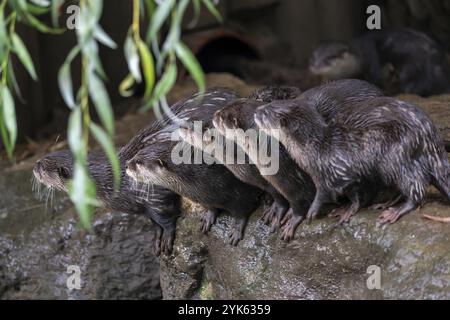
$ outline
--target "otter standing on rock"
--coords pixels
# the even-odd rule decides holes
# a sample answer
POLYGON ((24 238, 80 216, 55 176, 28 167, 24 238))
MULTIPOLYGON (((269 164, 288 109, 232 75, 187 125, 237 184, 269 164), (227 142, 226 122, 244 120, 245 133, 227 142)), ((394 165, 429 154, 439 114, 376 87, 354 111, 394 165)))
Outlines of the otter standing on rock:
MULTIPOLYGON (((143 147, 127 164, 127 174, 138 181, 145 182, 149 181, 169 189, 202 205, 209 210, 204 221, 203 230, 208 230, 215 221, 217 214, 222 210, 228 211, 235 219, 235 224, 230 235, 230 244, 236 246, 243 237, 245 228, 249 217, 260 205, 262 191, 237 179, 224 165, 215 163, 207 164, 201 151, 184 142, 179 140, 179 125, 173 125, 148 137, 142 146, 143 147), (183 150, 183 157, 189 162, 174 163, 173 153, 183 150), (198 163, 192 163, 192 159, 198 154, 203 156, 198 163)), ((216 89, 195 96, 187 101, 189 111, 183 115, 183 125, 193 119, 208 121, 217 109, 236 99, 235 95, 228 90, 216 89)))
MULTIPOLYGON (((128 144, 119 150, 119 158, 121 166, 121 184, 117 193, 113 191, 113 173, 109 161, 103 152, 97 151, 89 153, 88 158, 89 171, 96 184, 97 190, 97 197, 104 206, 110 209, 129 213, 147 215, 156 223, 156 233, 155 252, 158 256, 162 252, 168 254, 172 251, 175 235, 176 221, 180 213, 180 197, 175 193, 155 185, 147 184, 145 187, 136 183, 125 174, 125 164, 140 150, 148 136, 153 134, 169 123, 170 119, 165 117, 142 130, 132 138, 128 144)), ((69 149, 49 154, 36 163, 33 172, 36 179, 49 188, 67 192, 67 183, 73 176, 73 157, 69 149)), ((190 98, 180 101, 171 107, 172 116, 183 117, 184 112, 189 112, 190 103, 194 100, 190 98)))
MULTIPOLYGON (((427 186, 431 183, 450 200, 449 165, 443 142, 432 122, 422 110, 411 104, 386 97, 378 97, 365 102, 349 117, 348 122, 354 124, 350 129, 343 124, 327 124, 317 110, 305 100, 299 99, 294 102, 286 101, 269 104, 258 109, 254 119, 259 127, 268 131, 276 129, 281 131, 280 140, 299 166, 309 174, 313 180, 317 191, 314 200, 306 216, 310 220, 316 216, 324 203, 336 201, 337 197, 344 195, 351 199, 352 205, 349 209, 351 215, 358 212, 360 205, 359 185, 372 180, 374 175, 380 177, 385 185, 396 187, 407 201, 383 212, 379 219, 381 223, 394 223, 402 216, 415 209, 421 204, 425 196, 427 186)), ((291 231, 292 233, 304 217, 296 216, 291 219, 291 231)))
POLYGON ((310 63, 310 69, 313 74, 321 76, 325 81, 360 77, 374 84, 379 86, 393 94, 402 92, 428 96, 450 92, 450 66, 445 53, 434 40, 420 32, 409 29, 399 29, 386 31, 374 31, 366 34, 348 44, 341 42, 332 42, 321 45, 314 51, 310 63), (397 89, 389 87, 397 85, 399 92, 390 92, 397 89))
MULTIPOLYGON (((169 254, 172 250, 175 233, 175 229, 176 221, 180 214, 180 200, 178 195, 168 190, 157 186, 153 186, 148 194, 145 195, 134 187, 134 183, 125 173, 124 168, 125 162, 129 157, 128 149, 125 147, 119 151, 119 157, 121 164, 121 183, 117 192, 113 191, 113 173, 109 161, 103 152, 99 151, 89 153, 88 160, 88 165, 89 173, 96 183, 98 200, 106 207, 113 210, 127 213, 145 215, 151 218, 152 221, 156 223, 156 240, 154 248, 156 256, 162 253, 169 254)), ((33 170, 34 175, 37 180, 49 188, 53 188, 64 192, 68 191, 67 184, 73 177, 73 167, 74 161, 70 150, 65 150, 52 153, 37 162, 33 170)))
MULTIPOLYGON (((246 183, 264 190, 273 200, 272 205, 264 212, 263 219, 267 224, 271 224, 271 232, 274 232, 277 227, 280 226, 281 220, 289 208, 289 202, 272 186, 270 182, 262 177, 256 165, 249 162, 248 156, 241 147, 237 145, 232 140, 233 154, 233 159, 225 159, 225 155, 228 155, 227 146, 227 142, 223 141, 224 135, 220 136, 221 141, 219 147, 222 146, 220 151, 212 148, 217 142, 217 135, 213 126, 212 119, 206 122, 202 122, 202 130, 198 132, 192 128, 180 128, 180 135, 184 141, 205 152, 207 152, 218 161, 223 163, 237 178, 246 183), (237 156, 244 154, 244 163, 240 164, 237 156)), ((293 87, 280 87, 272 86, 257 90, 250 95, 248 99, 270 102, 274 100, 292 99, 300 95, 301 91, 297 88, 293 87)), ((245 118, 247 110, 243 108, 236 111, 240 114, 235 116, 238 119, 245 118)), ((231 104, 241 106, 241 102, 247 102, 247 99, 243 99, 231 104)), ((249 118, 253 118, 253 110, 250 110, 249 118)), ((191 122, 199 119, 191 118, 191 122)), ((221 106, 218 111, 222 109, 221 106)))
MULTIPOLYGON (((382 92, 374 86, 364 81, 358 80, 342 80, 331 82, 307 91, 294 100, 277 101, 271 102, 275 104, 287 102, 295 104, 298 99, 306 99, 322 116, 326 122, 332 123, 336 122, 340 123, 346 120, 359 106, 364 101, 382 96, 382 92)), ((263 176, 284 196, 288 201, 291 208, 290 213, 302 217, 314 199, 315 188, 311 179, 295 162, 288 153, 283 145, 279 146, 279 170, 276 174, 263 176)), ((241 129, 245 131, 249 129, 258 129, 254 119, 254 115, 257 109, 268 103, 248 99, 236 102, 217 112, 213 120, 214 125, 224 136, 227 130, 234 130, 238 134, 243 132, 235 129, 241 129)), ((259 146, 253 145, 253 141, 242 137, 236 140, 241 143, 246 142, 240 146, 250 155, 257 157, 251 159, 260 169, 264 169, 255 152, 259 146)), ((294 235, 289 221, 284 228, 282 238, 286 241, 290 241, 294 235)), ((281 222, 284 212, 280 211, 276 221, 281 222)), ((374 190, 367 190, 367 194, 374 194, 374 190)))

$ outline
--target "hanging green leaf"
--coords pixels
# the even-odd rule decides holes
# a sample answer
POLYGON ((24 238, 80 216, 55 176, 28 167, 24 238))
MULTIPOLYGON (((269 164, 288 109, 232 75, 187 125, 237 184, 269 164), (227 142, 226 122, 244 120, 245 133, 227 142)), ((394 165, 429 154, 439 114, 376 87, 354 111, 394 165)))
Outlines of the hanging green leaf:
POLYGON ((156 85, 152 99, 141 109, 146 110, 150 108, 155 103, 159 101, 163 96, 167 95, 174 85, 176 81, 177 73, 176 63, 169 63, 167 66, 165 71, 162 77, 156 85))
POLYGON ((114 135, 114 115, 112 109, 110 100, 107 91, 102 82, 96 74, 90 71, 88 78, 89 93, 94 105, 103 125, 106 129, 109 135, 112 136, 114 135))
POLYGON ((190 49, 183 43, 179 42, 176 46, 176 53, 178 57, 186 68, 192 77, 195 81, 198 87, 200 92, 205 92, 205 79, 203 71, 198 61, 192 53, 190 49))
POLYGON ((112 49, 116 49, 117 47, 117 45, 109 36, 103 29, 100 25, 96 25, 94 29, 94 36, 99 42, 112 49))
POLYGON ((175 0, 164 0, 159 4, 157 9, 155 13, 153 14, 153 18, 150 24, 149 30, 147 34, 146 42, 151 44, 152 40, 156 37, 156 35, 161 28, 165 21, 166 21, 169 14, 175 4, 175 0))
POLYGON ((125 41, 124 48, 125 57, 128 65, 129 70, 137 82, 140 83, 142 80, 142 78, 140 70, 140 59, 138 50, 134 41, 131 33, 129 33, 125 41))
POLYGON ((121 96, 125 97, 129 97, 133 95, 134 93, 134 91, 132 89, 135 83, 135 80, 132 74, 131 73, 127 75, 127 76, 121 83, 119 86, 119 92, 121 96))
POLYGON ((202 0, 203 3, 211 14, 221 23, 223 23, 223 19, 221 15, 211 0, 202 0))
POLYGON ((86 152, 84 150, 82 123, 82 115, 80 107, 76 107, 78 108, 73 109, 71 113, 69 118, 68 129, 68 143, 72 152, 74 155, 76 160, 82 162, 84 161, 86 152))
POLYGON ((138 46, 141 62, 142 60, 142 65, 145 81, 146 87, 144 96, 145 100, 149 98, 153 89, 155 81, 155 70, 154 61, 152 56, 147 46, 143 41, 139 39, 138 46))
POLYGON ((27 13, 25 15, 30 25, 34 27, 41 32, 45 33, 54 34, 60 34, 64 32, 64 29, 57 28, 53 28, 49 27, 43 23, 41 22, 36 18, 32 15, 27 13))
POLYGON ((80 48, 76 45, 71 51, 64 62, 58 73, 58 83, 60 91, 65 102, 67 106, 71 108, 75 108, 75 102, 73 94, 73 88, 71 74, 71 63, 80 52, 80 48))
POLYGON ((8 62, 7 73, 7 82, 8 86, 14 88, 15 92, 17 96, 23 104, 25 102, 21 93, 20 87, 17 81, 14 70, 13 65, 11 62, 11 61, 8 62))
POLYGON ((121 175, 120 163, 112 140, 108 134, 99 126, 94 123, 90 123, 90 129, 97 142, 99 143, 110 161, 113 172, 114 178, 114 184, 115 190, 119 190, 118 189, 120 185, 121 175))
POLYGON ((59 17, 60 9, 61 7, 64 2, 64 0, 52 0, 51 3, 51 12, 53 27, 58 27, 59 25, 58 21, 59 17))
POLYGON ((194 12, 194 15, 192 21, 188 24, 188 28, 192 28, 196 25, 197 25, 200 14, 201 8, 201 4, 200 0, 192 0, 194 12))
POLYGON ((1 93, 3 120, 9 136, 8 139, 9 144, 8 147, 8 155, 11 159, 14 146, 16 142, 17 136, 17 129, 15 109, 15 105, 14 100, 12 96, 8 87, 2 84, 1 89, 1 93))
POLYGON ((73 180, 69 184, 69 195, 71 200, 74 204, 78 213, 80 221, 81 226, 86 229, 92 231, 92 218, 93 212, 96 206, 100 206, 100 203, 96 199, 96 188, 95 184, 89 175, 85 167, 80 162, 75 162, 74 167, 74 176, 73 180))
POLYGON ((13 47, 13 51, 16 53, 19 58, 21 62, 27 70, 30 75, 33 79, 33 80, 37 80, 37 77, 33 62, 29 53, 25 45, 18 35, 14 32, 11 36, 12 43, 13 47))

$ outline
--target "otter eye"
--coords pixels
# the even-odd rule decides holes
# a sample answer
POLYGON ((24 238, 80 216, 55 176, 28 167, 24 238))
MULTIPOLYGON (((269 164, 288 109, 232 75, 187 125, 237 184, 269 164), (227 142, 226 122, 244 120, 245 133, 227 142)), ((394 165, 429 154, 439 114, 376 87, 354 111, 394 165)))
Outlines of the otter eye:
POLYGON ((58 175, 62 178, 64 179, 68 179, 69 177, 69 173, 65 168, 61 167, 59 167, 57 171, 58 171, 58 175))

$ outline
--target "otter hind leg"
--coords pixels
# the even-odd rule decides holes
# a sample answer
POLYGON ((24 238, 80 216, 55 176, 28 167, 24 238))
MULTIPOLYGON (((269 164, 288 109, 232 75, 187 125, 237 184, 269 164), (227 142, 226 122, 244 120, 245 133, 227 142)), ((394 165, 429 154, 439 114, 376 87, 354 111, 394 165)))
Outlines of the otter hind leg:
POLYGON ((395 207, 389 208, 382 213, 379 217, 378 220, 381 224, 385 224, 389 223, 392 224, 394 223, 404 215, 416 209, 419 205, 417 202, 411 199, 407 199, 404 203, 395 207))
POLYGON ((339 223, 341 224, 348 223, 353 216, 357 213, 358 213, 361 207, 361 196, 358 192, 354 192, 356 193, 350 194, 348 196, 351 202, 350 206, 345 210, 340 218, 339 223))

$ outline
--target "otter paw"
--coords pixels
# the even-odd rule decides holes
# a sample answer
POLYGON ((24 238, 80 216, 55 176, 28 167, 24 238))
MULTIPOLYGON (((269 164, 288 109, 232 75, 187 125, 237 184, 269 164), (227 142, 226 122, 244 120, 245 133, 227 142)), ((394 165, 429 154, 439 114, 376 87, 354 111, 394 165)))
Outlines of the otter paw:
POLYGON ((262 219, 266 225, 272 224, 275 217, 275 209, 273 204, 268 208, 266 209, 263 215, 262 219))
POLYGON ((237 228, 232 230, 229 236, 229 244, 233 246, 237 246, 240 241, 242 240, 243 236, 242 232, 237 228))
POLYGON ((294 239, 295 232, 298 227, 304 219, 302 216, 295 216, 293 215, 292 217, 284 227, 282 232, 282 236, 281 239, 286 242, 289 242, 294 239))
POLYGON ((396 222, 400 217, 400 213, 396 210, 394 208, 390 208, 386 210, 378 217, 378 221, 382 224, 386 224, 388 223, 392 224, 396 222))
POLYGON ((201 232, 205 234, 209 232, 214 224, 215 224, 217 217, 217 212, 213 210, 208 210, 204 215, 201 220, 201 232))
POLYGON ((171 232, 171 234, 166 234, 166 233, 162 236, 160 248, 161 246, 160 252, 166 254, 164 255, 169 255, 172 253, 173 249, 174 240, 174 236, 171 232))
POLYGON ((281 226, 283 226, 287 224, 292 218, 293 216, 293 210, 290 208, 284 216, 281 221, 281 226))

